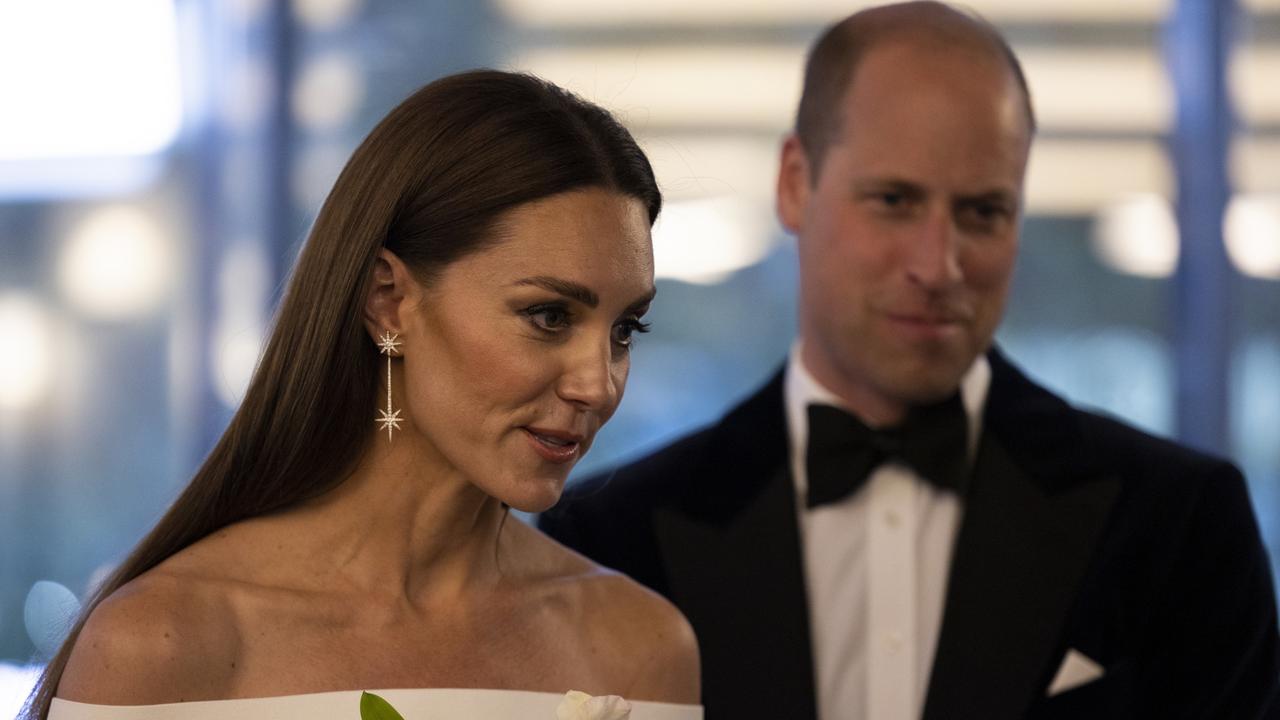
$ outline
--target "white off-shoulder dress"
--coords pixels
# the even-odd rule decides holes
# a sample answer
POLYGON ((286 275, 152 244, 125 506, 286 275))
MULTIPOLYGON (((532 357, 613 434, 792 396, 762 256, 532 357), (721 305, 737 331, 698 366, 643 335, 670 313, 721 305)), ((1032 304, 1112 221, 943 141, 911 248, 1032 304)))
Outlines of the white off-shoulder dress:
MULTIPOLYGON (((54 699, 48 716, 51 720, 360 720, 360 690, 260 698, 189 702, 146 706, 116 706, 94 705, 54 699)), ((387 700, 407 720, 557 720, 557 710, 565 695, 528 691, 460 689, 392 689, 370 691, 387 700)), ((630 720, 702 720, 703 712, 700 706, 638 701, 631 701, 630 720)))

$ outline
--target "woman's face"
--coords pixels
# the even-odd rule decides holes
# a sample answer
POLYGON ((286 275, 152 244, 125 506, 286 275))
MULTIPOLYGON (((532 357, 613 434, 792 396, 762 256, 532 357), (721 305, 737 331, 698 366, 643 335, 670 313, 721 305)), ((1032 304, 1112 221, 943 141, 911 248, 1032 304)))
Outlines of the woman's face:
POLYGON ((505 214, 499 227, 500 242, 448 265, 423 291, 415 307, 402 314, 405 417, 435 471, 458 474, 492 496, 521 511, 538 512, 556 503, 570 469, 586 452, 599 428, 611 417, 622 396, 630 365, 630 345, 654 294, 652 247, 647 210, 640 200, 601 188, 567 192, 520 206, 505 214))

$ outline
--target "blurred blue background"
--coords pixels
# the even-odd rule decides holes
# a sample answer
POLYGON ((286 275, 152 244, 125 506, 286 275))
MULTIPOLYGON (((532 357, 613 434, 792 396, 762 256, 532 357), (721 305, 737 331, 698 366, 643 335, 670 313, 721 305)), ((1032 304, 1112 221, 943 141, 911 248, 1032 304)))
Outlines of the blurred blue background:
MULTIPOLYGON (((155 521, 210 448, 243 393, 285 274, 327 190, 354 146, 379 118, 414 88, 446 73, 478 66, 528 70, 554 80, 619 113, 651 155, 668 203, 654 235, 660 289, 651 334, 639 339, 626 401, 575 475, 580 477, 716 417, 780 365, 794 331, 795 251, 772 215, 777 149, 798 98, 804 50, 824 24, 866 3, 825 0, 414 0, 40 0, 0 0, 0 716, 15 708, 45 650, 50 616, 68 600, 49 580, 81 597, 155 521)), ((1043 128, 1032 154, 1021 260, 1000 342, 1032 375, 1079 402, 1232 457, 1244 467, 1272 557, 1280 557, 1280 0, 975 0, 968 4, 1004 28, 1025 64, 1043 128)))

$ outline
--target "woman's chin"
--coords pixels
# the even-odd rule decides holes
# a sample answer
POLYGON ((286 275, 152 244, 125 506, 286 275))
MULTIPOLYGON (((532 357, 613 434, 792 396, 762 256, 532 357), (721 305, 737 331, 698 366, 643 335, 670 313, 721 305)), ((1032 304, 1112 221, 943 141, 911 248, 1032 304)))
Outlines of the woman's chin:
POLYGON ((554 506, 559 499, 559 495, 549 501, 527 502, 516 503, 512 502, 505 503, 512 509, 523 513, 532 514, 537 514, 548 510, 554 506))
POLYGON ((493 495, 499 500, 514 510, 526 513, 535 514, 548 510, 558 502, 562 494, 565 483, 564 479, 538 479, 519 482, 508 492, 493 495))

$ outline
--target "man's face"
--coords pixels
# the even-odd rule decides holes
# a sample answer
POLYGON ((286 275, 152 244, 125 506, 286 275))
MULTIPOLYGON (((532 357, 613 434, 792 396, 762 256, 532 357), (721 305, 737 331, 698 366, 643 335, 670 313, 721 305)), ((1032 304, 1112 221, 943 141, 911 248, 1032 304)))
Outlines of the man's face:
POLYGON ((936 49, 910 42, 884 41, 866 53, 841 104, 841 130, 827 148, 818 176, 811 179, 809 159, 794 137, 784 146, 777 204, 782 223, 797 235, 800 261, 802 358, 814 376, 872 423, 896 423, 910 405, 942 399, 954 392, 967 369, 988 348, 1003 310, 1016 255, 1023 179, 1031 134, 1015 80, 999 58, 962 50, 936 49))

